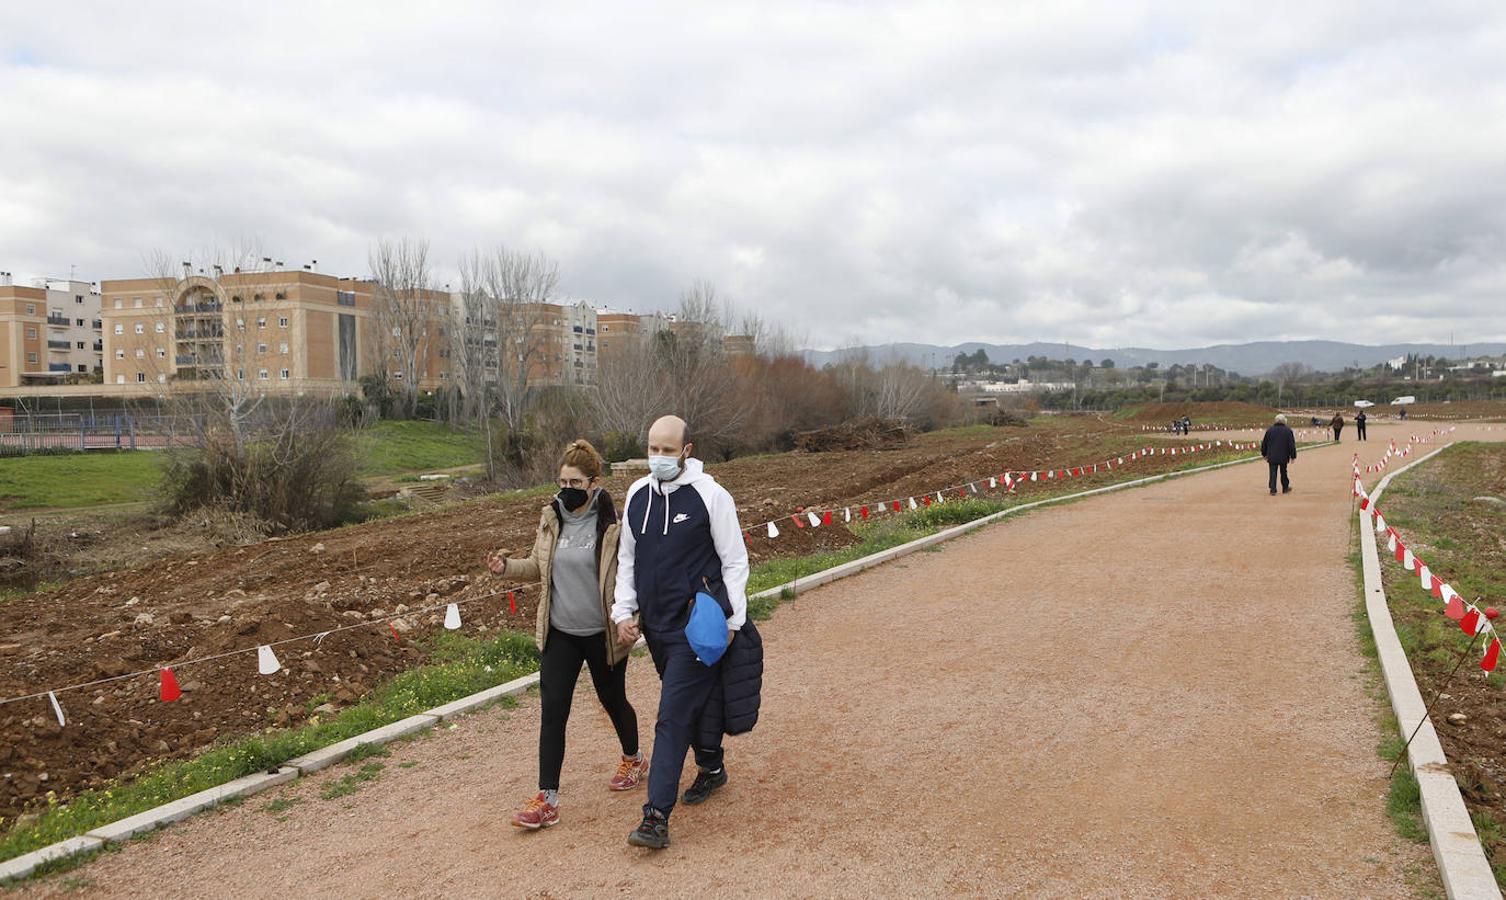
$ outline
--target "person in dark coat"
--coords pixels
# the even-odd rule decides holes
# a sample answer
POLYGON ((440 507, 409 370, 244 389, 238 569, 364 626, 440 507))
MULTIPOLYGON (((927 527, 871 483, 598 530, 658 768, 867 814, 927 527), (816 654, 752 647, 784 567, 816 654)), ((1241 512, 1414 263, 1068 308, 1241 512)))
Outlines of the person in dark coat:
POLYGON ((691 456, 693 447, 685 421, 669 415, 654 422, 647 436, 650 472, 628 490, 619 545, 615 601, 611 616, 622 644, 631 645, 639 635, 633 617, 641 616, 641 629, 662 684, 642 822, 627 838, 632 845, 660 850, 670 845, 668 821, 676 802, 687 751, 693 749, 699 773, 681 799, 688 804, 700 804, 728 782, 721 735, 750 729, 756 720, 762 673, 762 643, 752 622, 747 619, 748 557, 734 500, 691 456), (696 593, 703 591, 716 599, 726 617, 728 651, 709 667, 699 659, 685 635, 696 593))
POLYGON ((1181 421, 1182 433, 1186 435, 1190 434, 1191 423, 1190 416, 1184 415, 1181 421))
POLYGON ((1367 436, 1366 429, 1367 415, 1362 409, 1356 416, 1355 422, 1357 431, 1357 440, 1362 441, 1367 441, 1367 436))
POLYGON ((1266 431, 1260 446, 1261 456, 1268 462, 1270 495, 1275 495, 1277 491, 1278 470, 1283 493, 1289 493, 1291 488, 1287 470, 1288 466, 1297 457, 1297 445, 1294 433, 1288 426, 1284 414, 1278 414, 1273 425, 1266 431))
POLYGON ((1345 423, 1341 413, 1337 413, 1329 423, 1329 427, 1332 429, 1334 440, 1338 442, 1345 423))

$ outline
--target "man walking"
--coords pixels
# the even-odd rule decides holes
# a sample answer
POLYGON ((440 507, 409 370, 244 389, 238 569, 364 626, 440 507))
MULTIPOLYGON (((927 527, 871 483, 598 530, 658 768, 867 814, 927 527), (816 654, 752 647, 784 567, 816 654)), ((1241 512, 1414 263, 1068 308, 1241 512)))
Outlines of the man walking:
POLYGON ((1294 432, 1287 426, 1285 414, 1278 414, 1273 425, 1266 431, 1261 443, 1260 450, 1261 455, 1269 464, 1269 492, 1274 496, 1277 492, 1277 480, 1279 471, 1282 493, 1289 493, 1291 489, 1287 469, 1290 462, 1294 461, 1297 455, 1297 446, 1294 432))
POLYGON ((1357 432, 1357 440, 1362 441, 1367 441, 1367 435, 1366 429, 1367 415, 1362 409, 1357 415, 1355 421, 1357 432))
POLYGON ((1338 442, 1345 423, 1341 413, 1336 413, 1332 420, 1329 422, 1329 426, 1332 430, 1335 443, 1338 442))
POLYGON ((656 849, 669 846, 668 820, 676 802, 686 753, 693 745, 699 773, 682 798, 688 805, 701 803, 728 781, 721 744, 722 735, 746 732, 756 723, 762 672, 762 643, 756 629, 746 618, 747 553, 733 498, 703 470, 701 461, 690 457, 693 447, 685 421, 668 415, 655 421, 647 435, 651 474, 632 484, 627 496, 619 548, 615 601, 611 616, 623 645, 635 642, 639 633, 631 618, 640 613, 643 633, 662 683, 648 783, 648 798, 640 825, 628 837, 629 844, 656 849), (696 593, 703 591, 717 600, 727 621, 729 647, 715 665, 704 665, 690 645, 685 632, 696 593))

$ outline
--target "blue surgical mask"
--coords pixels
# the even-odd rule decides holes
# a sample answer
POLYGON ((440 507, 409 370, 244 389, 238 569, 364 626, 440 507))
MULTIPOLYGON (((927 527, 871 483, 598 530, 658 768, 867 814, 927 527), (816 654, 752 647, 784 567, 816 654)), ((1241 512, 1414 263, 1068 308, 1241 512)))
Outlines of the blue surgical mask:
POLYGON ((677 477, 681 470, 681 462, 678 456, 656 456, 649 456, 649 466, 654 477, 661 481, 670 481, 677 477))

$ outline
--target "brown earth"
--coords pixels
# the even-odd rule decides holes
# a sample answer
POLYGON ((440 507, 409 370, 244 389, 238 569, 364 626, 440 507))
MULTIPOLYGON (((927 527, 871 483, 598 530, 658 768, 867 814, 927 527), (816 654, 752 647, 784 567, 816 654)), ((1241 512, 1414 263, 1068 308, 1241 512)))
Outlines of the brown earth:
MULTIPOLYGON (((1269 498, 1262 466, 1241 466, 1038 512, 803 595, 767 623, 763 718, 754 733, 728 743, 730 784, 704 805, 675 811, 672 848, 655 854, 625 846, 643 794, 614 795, 603 788, 616 754, 610 725, 583 683, 577 698, 562 789, 562 824, 543 833, 516 833, 505 822, 535 785, 537 701, 472 717, 427 739, 395 746, 374 780, 353 796, 322 800, 321 790, 355 770, 342 766, 214 815, 199 816, 75 872, 21 887, 21 897, 79 892, 126 897, 586 896, 610 893, 659 896, 1411 896, 1440 890, 1426 846, 1401 841, 1385 816, 1386 765, 1376 754, 1379 702, 1350 617, 1357 603, 1350 553, 1349 446, 1310 451, 1294 466, 1295 494, 1269 498)), ((629 665, 629 690, 648 736, 658 690, 653 668, 639 659, 629 665)))
POLYGON ((1194 426, 1219 425, 1243 426, 1248 425, 1269 424, 1276 410, 1266 406, 1233 401, 1219 402, 1200 402, 1184 401, 1145 404, 1134 409, 1124 421, 1139 425, 1162 425, 1186 415, 1192 419, 1194 426))
MULTIPOLYGON (((529 550, 543 497, 496 496, 417 514, 248 546, 174 554, 134 568, 81 577, 54 589, 2 601, 6 628, 0 640, 0 697, 14 697, 62 685, 77 684, 364 621, 374 624, 330 635, 318 649, 298 643, 279 650, 289 674, 270 679, 256 678, 252 653, 177 669, 187 693, 179 703, 159 704, 155 677, 144 676, 59 695, 70 724, 59 729, 45 698, 0 706, 0 813, 9 820, 51 791, 65 801, 73 792, 130 774, 155 760, 188 757, 216 739, 304 721, 314 698, 332 694, 338 706, 356 701, 384 678, 426 659, 413 637, 395 642, 384 621, 393 615, 422 633, 438 626, 438 614, 404 617, 399 609, 493 594, 504 586, 484 572, 483 556, 498 545, 522 554, 529 550)), ((1055 417, 1026 428, 979 428, 925 435, 900 450, 768 455, 707 466, 738 500, 740 517, 751 526, 807 505, 901 496, 1000 471, 1101 460, 1140 447, 1141 436, 1097 418, 1055 417)), ((856 541, 848 530, 783 528, 777 541, 756 530, 749 539, 751 560, 803 555, 856 541)), ((465 606, 466 627, 533 629, 534 598, 519 592, 516 615, 500 595, 465 606)), ((1185 464, 1184 458, 1156 455, 1101 480, 1152 473, 1185 464)), ((619 502, 631 479, 614 478, 607 484, 619 502)))

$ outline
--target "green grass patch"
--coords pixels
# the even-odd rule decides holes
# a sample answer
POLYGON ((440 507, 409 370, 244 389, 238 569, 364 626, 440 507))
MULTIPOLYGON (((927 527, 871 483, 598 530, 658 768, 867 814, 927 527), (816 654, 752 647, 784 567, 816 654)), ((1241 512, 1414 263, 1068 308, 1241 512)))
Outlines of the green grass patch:
POLYGON ((358 454, 361 460, 359 471, 362 476, 379 476, 456 467, 481 463, 484 458, 484 438, 480 433, 461 430, 443 424, 424 421, 389 421, 383 420, 363 429, 357 434, 358 454))
POLYGON ((251 773, 269 770, 295 757, 537 670, 538 655, 531 635, 513 631, 484 640, 443 631, 431 641, 429 663, 394 676, 360 703, 345 709, 324 721, 312 720, 302 728, 244 736, 213 746, 194 759, 157 765, 126 781, 81 793, 67 804, 53 803, 38 811, 39 819, 22 827, 12 827, 0 837, 0 859, 8 859, 251 773))
POLYGON ((355 772, 343 776, 325 785, 321 791, 321 799, 328 800, 348 796, 357 792, 363 784, 375 780, 386 766, 381 763, 373 762, 364 764, 355 772))
POLYGON ((15 510, 47 508, 72 508, 149 500, 161 478, 160 455, 152 451, 112 451, 53 455, 38 455, 0 459, 0 508, 15 510))

